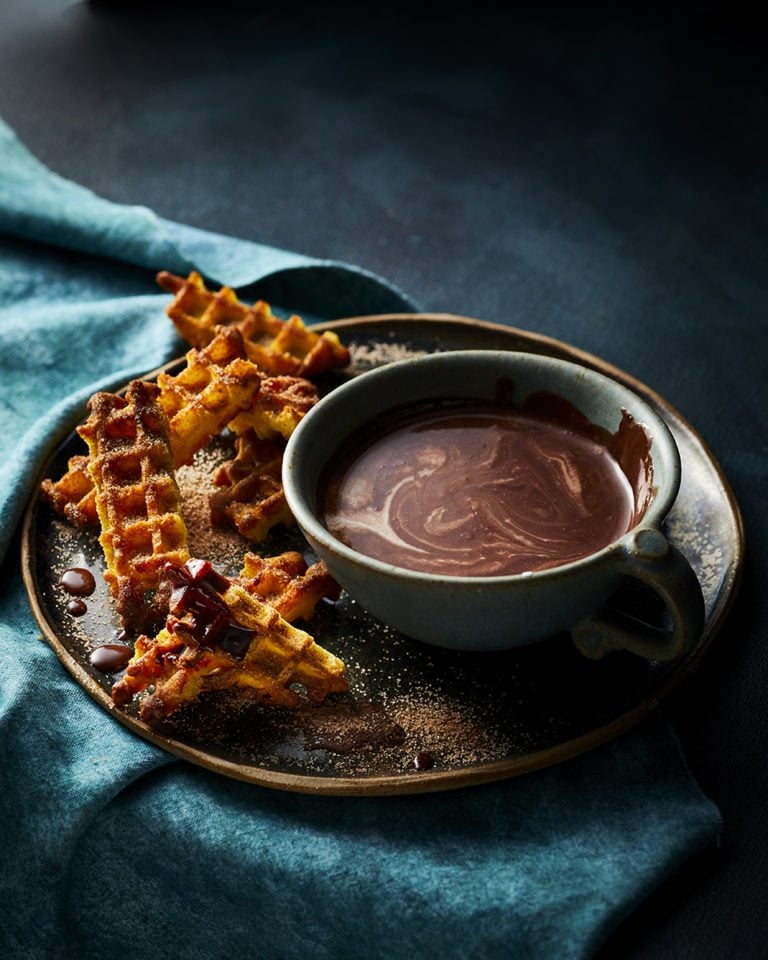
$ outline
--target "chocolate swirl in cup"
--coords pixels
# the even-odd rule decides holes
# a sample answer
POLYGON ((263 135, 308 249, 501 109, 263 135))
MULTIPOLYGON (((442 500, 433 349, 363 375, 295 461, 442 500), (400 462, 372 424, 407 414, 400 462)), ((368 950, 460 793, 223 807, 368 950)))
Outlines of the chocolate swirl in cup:
POLYGON ((542 404, 540 397, 537 410, 521 410, 506 405, 474 401, 441 403, 399 413, 360 437, 341 453, 325 482, 324 523, 333 535, 360 553, 406 568, 434 574, 466 576, 499 576, 546 569, 588 556, 617 539, 633 527, 636 511, 636 492, 610 448, 618 445, 556 404, 542 404))

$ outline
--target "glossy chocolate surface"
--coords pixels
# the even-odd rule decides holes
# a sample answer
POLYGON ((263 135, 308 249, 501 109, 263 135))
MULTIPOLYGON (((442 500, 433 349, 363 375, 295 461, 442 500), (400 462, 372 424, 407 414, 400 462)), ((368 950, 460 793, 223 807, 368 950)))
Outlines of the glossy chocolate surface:
MULTIPOLYGON (((438 574, 465 576, 490 576, 516 574, 559 566, 598 551, 631 529, 636 517, 636 494, 611 447, 621 454, 624 445, 593 426, 568 403, 542 393, 522 410, 507 404, 478 401, 452 401, 399 412, 379 424, 370 424, 340 457, 326 476, 323 515, 326 526, 338 539, 362 553, 405 568, 438 574)), ((648 474, 637 467, 636 476, 648 474)))

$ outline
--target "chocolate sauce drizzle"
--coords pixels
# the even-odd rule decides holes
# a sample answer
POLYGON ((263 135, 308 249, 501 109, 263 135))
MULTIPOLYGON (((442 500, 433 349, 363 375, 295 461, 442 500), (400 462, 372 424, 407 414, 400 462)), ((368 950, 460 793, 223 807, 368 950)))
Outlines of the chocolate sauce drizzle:
POLYGON ((74 567, 65 571, 60 578, 59 582, 63 589, 69 594, 75 596, 89 596, 94 592, 96 585, 95 579, 91 571, 86 568, 74 567))
POLYGON ((129 645, 117 643, 107 643, 94 648, 89 655, 90 662, 93 667, 103 673, 116 673, 122 670, 129 662, 133 654, 133 648, 129 645))
POLYGON ((232 620, 228 609, 219 594, 224 593, 231 585, 229 580, 217 571, 209 561, 192 559, 183 566, 166 564, 166 574, 172 585, 169 607, 170 614, 166 626, 170 632, 194 639, 199 646, 211 649, 216 645, 235 657, 244 657, 253 636, 253 631, 232 620))
POLYGON ((91 595, 96 589, 96 580, 89 569, 81 567, 73 567, 65 570, 58 583, 71 598, 67 603, 66 608, 68 613, 75 617, 83 616, 88 610, 87 603, 81 598, 91 595))

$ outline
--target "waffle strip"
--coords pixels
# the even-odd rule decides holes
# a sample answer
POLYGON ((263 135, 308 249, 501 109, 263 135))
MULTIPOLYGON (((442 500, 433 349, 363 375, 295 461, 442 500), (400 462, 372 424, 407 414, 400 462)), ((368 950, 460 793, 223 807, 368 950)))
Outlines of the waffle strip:
POLYGON ((315 387, 307 378, 290 376, 275 376, 263 378, 260 392, 251 406, 236 416, 229 425, 233 432, 241 434, 251 430, 261 439, 268 439, 280 436, 287 440, 309 410, 317 403, 319 398, 315 387))
POLYGON ((106 560, 105 578, 116 601, 118 613, 129 630, 151 622, 165 611, 165 600, 159 588, 165 562, 182 563, 188 558, 186 527, 180 513, 180 500, 168 438, 168 421, 158 402, 159 389, 155 384, 134 380, 129 386, 125 398, 107 393, 96 393, 89 402, 90 417, 77 431, 88 444, 90 455, 88 467, 95 489, 95 501, 101 527, 100 541, 106 560))
POLYGON ((167 718, 183 705, 210 691, 233 690, 246 691, 259 701, 274 706, 297 707, 304 699, 295 686, 299 684, 309 702, 318 703, 331 693, 342 692, 349 688, 344 676, 344 663, 316 643, 310 635, 292 626, 271 606, 257 599, 237 584, 232 584, 218 596, 231 620, 246 636, 246 645, 239 656, 214 643, 206 645, 197 638, 193 617, 169 618, 165 627, 153 638, 143 635, 137 640, 134 656, 121 679, 113 686, 112 697, 117 704, 124 705, 152 684, 153 692, 141 700, 140 715, 145 722, 155 724, 167 718))
POLYGON ((286 621, 293 623, 297 619, 310 620, 317 604, 323 598, 338 600, 341 590, 322 561, 309 566, 300 552, 289 551, 273 557, 262 557, 250 552, 246 553, 238 584, 249 593, 274 607, 286 621))
POLYGON ((75 526, 82 526, 98 525, 99 521, 96 506, 95 489, 88 468, 89 456, 80 454, 69 458, 65 474, 58 480, 44 479, 41 485, 41 493, 50 506, 75 526))
POLYGON ((251 306, 241 303, 231 288, 223 287, 217 292, 209 291, 199 273, 192 272, 185 278, 163 271, 157 275, 158 285, 175 296, 166 311, 180 335, 195 347, 204 347, 213 337, 217 326, 236 326, 243 335, 248 357, 265 372, 312 377, 323 371, 348 365, 350 357, 349 352, 341 343, 337 335, 327 330, 320 334, 310 329, 295 315, 284 321, 274 315, 266 302, 260 300, 251 306))
MULTIPOLYGON (((157 378, 161 389, 160 402, 170 421, 169 433, 175 467, 190 462, 196 451, 200 449, 234 417, 253 403, 259 392, 261 378, 254 365, 245 359, 245 350, 241 334, 235 328, 220 328, 213 339, 203 351, 188 351, 186 367, 175 377, 162 372, 157 378)), ((99 525, 93 483, 88 467, 88 455, 78 455, 69 459, 67 470, 58 481, 43 480, 40 491, 51 507, 76 526, 99 525)), ((264 408, 271 417, 273 408, 265 404, 264 408)))
POLYGON ((255 543, 261 542, 273 527, 279 524, 290 526, 294 521, 285 497, 281 478, 283 450, 280 442, 259 440, 252 432, 236 437, 236 457, 221 466, 213 480, 220 488, 209 497, 212 523, 221 526, 231 525, 243 536, 255 543))
POLYGON ((234 330, 221 330, 204 350, 190 350, 186 356, 187 363, 183 370, 175 376, 165 373, 159 374, 157 380, 160 391, 160 403, 170 422, 169 435, 176 465, 189 464, 197 451, 202 448, 238 414, 252 405, 260 390, 261 376, 256 366, 243 357, 244 350, 241 336, 234 330))

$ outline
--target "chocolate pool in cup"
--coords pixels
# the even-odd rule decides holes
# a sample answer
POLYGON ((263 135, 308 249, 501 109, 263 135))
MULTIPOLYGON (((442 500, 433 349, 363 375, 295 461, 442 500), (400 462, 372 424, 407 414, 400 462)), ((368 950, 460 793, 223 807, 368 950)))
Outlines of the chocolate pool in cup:
POLYGON ((551 357, 504 351, 457 351, 404 360, 352 378, 325 397, 303 420, 289 441, 284 458, 283 479, 287 501, 308 542, 348 593, 374 616, 404 634, 438 646, 467 651, 501 650, 528 644, 567 629, 585 655, 597 658, 612 650, 626 650, 651 659, 668 660, 679 656, 699 637, 705 619, 700 585, 686 558, 664 535, 661 526, 679 490, 681 460, 668 427, 648 404, 626 387, 586 367, 551 357), (627 577, 650 586, 666 604, 670 626, 660 630, 602 610, 627 577))

